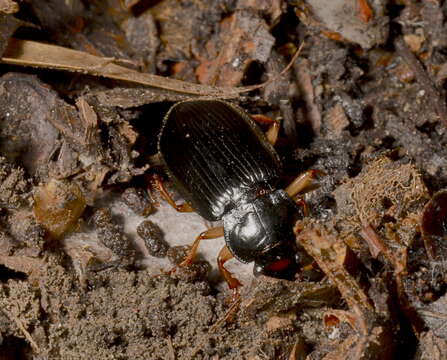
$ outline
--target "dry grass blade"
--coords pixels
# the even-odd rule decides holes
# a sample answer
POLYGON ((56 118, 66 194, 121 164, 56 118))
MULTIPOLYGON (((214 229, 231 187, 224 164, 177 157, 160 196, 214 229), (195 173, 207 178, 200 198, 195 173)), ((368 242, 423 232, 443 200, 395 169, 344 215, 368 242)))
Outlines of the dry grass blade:
POLYGON ((228 97, 236 97, 240 92, 247 91, 242 88, 221 88, 190 83, 151 74, 143 73, 115 64, 113 58, 108 58, 92 55, 88 53, 54 45, 46 44, 40 42, 25 40, 11 39, 8 47, 2 57, 2 61, 9 64, 44 68, 77 72, 140 84, 187 94, 205 96, 228 97))
MULTIPOLYGON (((225 98, 237 97, 242 93, 264 87, 266 83, 252 86, 227 88, 196 84, 146 73, 139 72, 114 63, 116 59, 97 56, 88 53, 50 44, 27 40, 21 40, 12 38, 1 59, 2 63, 25 66, 37 67, 75 72, 125 81, 148 86, 191 95, 225 98)), ((299 49, 287 67, 281 72, 280 77, 288 70, 299 54, 299 49)), ((271 78, 267 83, 276 80, 271 78)))

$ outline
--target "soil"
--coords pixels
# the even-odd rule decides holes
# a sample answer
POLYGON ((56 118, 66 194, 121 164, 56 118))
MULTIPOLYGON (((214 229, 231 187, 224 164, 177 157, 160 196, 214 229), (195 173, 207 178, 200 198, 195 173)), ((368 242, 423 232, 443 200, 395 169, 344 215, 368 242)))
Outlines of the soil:
POLYGON ((446 238, 447 132, 447 2, 403 0, 251 0, 192 0, 24 1, 0 0, 0 266, 0 360, 7 359, 310 359, 445 359, 447 355, 446 238), (201 243, 198 258, 189 267, 178 266, 188 252, 188 246, 199 233, 212 225, 195 214, 181 214, 168 207, 155 185, 154 175, 162 178, 177 204, 182 202, 160 163, 156 145, 163 117, 174 102, 203 96, 223 98, 242 107, 250 114, 263 114, 281 122, 276 149, 283 163, 283 175, 277 186, 284 189, 298 174, 312 168, 319 174, 302 195, 308 214, 293 226, 302 266, 292 281, 252 275, 252 266, 230 261, 227 266, 242 283, 239 300, 232 296, 214 264, 223 239, 201 243))

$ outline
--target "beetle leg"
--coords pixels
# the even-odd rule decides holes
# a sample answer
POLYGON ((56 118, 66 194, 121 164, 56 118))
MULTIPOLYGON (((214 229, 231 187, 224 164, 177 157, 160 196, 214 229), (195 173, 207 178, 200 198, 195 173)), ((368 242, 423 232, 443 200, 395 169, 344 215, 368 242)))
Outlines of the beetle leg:
POLYGON ((160 177, 161 176, 155 175, 154 176, 154 181, 155 185, 159 190, 163 198, 175 209, 179 212, 194 212, 194 209, 187 203, 179 204, 179 205, 175 203, 175 202, 169 193, 164 186, 163 182, 160 177))
POLYGON ((300 197, 299 197, 295 199, 295 202, 300 206, 301 206, 303 213, 304 216, 307 217, 309 213, 308 208, 308 206, 304 199, 300 197))
POLYGON ((229 288, 233 290, 233 295, 234 299, 239 298, 238 287, 242 286, 239 280, 233 277, 232 273, 227 270, 224 266, 225 262, 233 258, 233 254, 230 251, 226 245, 219 252, 217 261, 220 272, 229 286, 229 288))
POLYGON ((312 184, 313 179, 315 178, 317 174, 321 174, 323 173, 319 170, 309 170, 305 172, 296 177, 292 182, 285 190, 288 195, 293 198, 295 196, 301 192, 307 187, 312 184))
POLYGON ((251 115, 251 118, 258 123, 262 124, 266 124, 270 125, 266 133, 266 137, 269 143, 273 146, 274 146, 278 138, 279 131, 280 125, 279 127, 279 122, 271 118, 261 114, 254 114, 256 115, 251 115))
POLYGON ((184 260, 178 265, 181 266, 185 266, 190 265, 193 261, 196 255, 200 241, 202 240, 215 239, 223 236, 224 234, 224 229, 221 225, 221 227, 217 227, 211 228, 201 233, 195 240, 188 254, 184 260))

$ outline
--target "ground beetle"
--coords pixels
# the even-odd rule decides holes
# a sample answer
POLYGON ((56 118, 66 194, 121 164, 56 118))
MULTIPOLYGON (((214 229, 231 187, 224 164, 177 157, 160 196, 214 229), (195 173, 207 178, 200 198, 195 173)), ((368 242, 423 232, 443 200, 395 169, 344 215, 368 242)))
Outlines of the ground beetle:
MULTIPOLYGON (((188 265, 194 260, 200 240, 225 236, 226 246, 219 252, 218 261, 219 269, 232 290, 241 285, 224 266, 225 262, 233 257, 242 262, 255 262, 254 271, 255 275, 262 274, 278 278, 293 279, 298 268, 297 251, 292 229, 294 222, 303 215, 303 208, 298 206, 292 198, 311 181, 316 171, 310 171, 300 176, 284 191, 275 188, 281 171, 281 162, 271 143, 276 140, 278 127, 274 125, 266 137, 251 117, 240 108, 227 102, 215 100, 191 100, 178 103, 171 107, 164 119, 158 141, 158 150, 167 172, 181 196, 186 200, 186 204, 176 205, 158 177, 156 183, 164 198, 179 211, 196 211, 207 220, 214 221, 223 219, 223 227, 212 228, 199 235, 195 241, 188 256, 180 265, 188 265)), ((253 119, 258 120, 269 119, 261 116, 253 119)), ((275 121, 269 120, 275 125, 275 121)))

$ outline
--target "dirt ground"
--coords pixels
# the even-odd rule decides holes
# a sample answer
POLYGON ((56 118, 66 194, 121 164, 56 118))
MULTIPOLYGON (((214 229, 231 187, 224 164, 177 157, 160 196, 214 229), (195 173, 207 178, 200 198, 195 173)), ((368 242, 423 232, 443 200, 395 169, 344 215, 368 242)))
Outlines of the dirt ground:
POLYGON ((299 360, 386 359, 447 359, 447 244, 447 130, 447 2, 442 0, 155 0, 59 1, 55 0, 0 0, 0 359, 274 359, 299 360), (239 301, 234 302, 216 267, 215 257, 224 240, 202 244, 198 261, 187 267, 178 267, 195 235, 212 225, 195 214, 179 214, 168 206, 154 185, 154 173, 163 178, 176 201, 182 202, 160 164, 156 144, 163 116, 176 101, 200 97, 219 98, 237 104, 251 114, 263 114, 281 122, 277 150, 284 168, 277 188, 284 188, 297 174, 309 169, 319 170, 319 177, 303 196, 309 215, 292 225, 303 263, 294 281, 252 275, 252 267, 231 260, 228 267, 243 284, 239 301))

